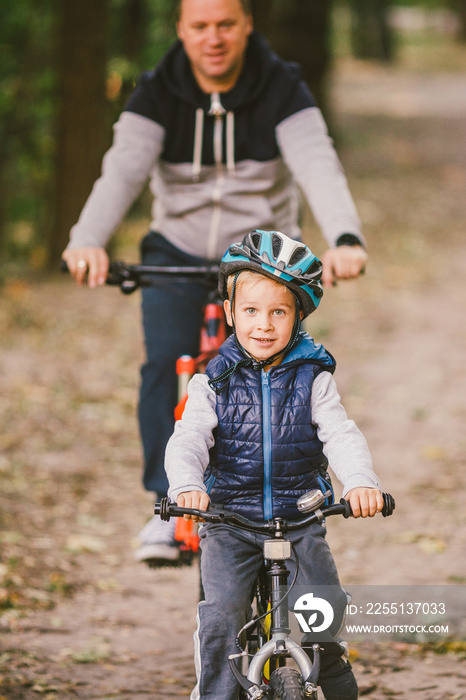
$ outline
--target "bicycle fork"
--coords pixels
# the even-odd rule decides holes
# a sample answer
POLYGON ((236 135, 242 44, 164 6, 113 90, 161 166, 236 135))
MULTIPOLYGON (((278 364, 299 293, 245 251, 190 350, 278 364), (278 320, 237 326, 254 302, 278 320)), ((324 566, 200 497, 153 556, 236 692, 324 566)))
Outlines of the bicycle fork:
POLYGON ((285 540, 278 524, 275 538, 264 541, 264 557, 269 563, 267 574, 269 580, 271 615, 272 622, 270 631, 271 639, 258 649, 250 661, 247 676, 241 674, 236 664, 236 660, 245 654, 233 654, 229 658, 230 668, 243 689, 250 700, 257 700, 268 697, 268 688, 262 684, 264 666, 270 660, 278 660, 282 658, 291 657, 296 663, 303 678, 305 697, 311 700, 317 697, 317 681, 320 670, 320 648, 318 644, 312 645, 313 657, 312 662, 302 647, 289 637, 291 631, 289 624, 288 596, 290 589, 283 594, 289 574, 284 561, 291 558, 291 541, 285 540))

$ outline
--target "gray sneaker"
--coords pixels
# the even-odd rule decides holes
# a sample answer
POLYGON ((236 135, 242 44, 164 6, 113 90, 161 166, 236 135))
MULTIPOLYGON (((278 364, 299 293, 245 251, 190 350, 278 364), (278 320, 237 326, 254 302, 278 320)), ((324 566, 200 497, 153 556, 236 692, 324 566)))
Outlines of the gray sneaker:
POLYGON ((151 520, 144 526, 139 535, 142 544, 135 552, 134 556, 137 561, 150 563, 159 562, 176 562, 180 557, 180 550, 176 543, 175 538, 176 519, 172 518, 169 522, 161 520, 159 516, 153 516, 151 520))

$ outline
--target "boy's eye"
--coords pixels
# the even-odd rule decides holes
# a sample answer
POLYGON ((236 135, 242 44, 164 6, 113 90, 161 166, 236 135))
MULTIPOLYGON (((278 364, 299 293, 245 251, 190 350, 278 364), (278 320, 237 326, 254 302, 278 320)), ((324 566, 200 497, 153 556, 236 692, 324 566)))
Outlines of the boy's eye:
POLYGON ((282 309, 276 309, 274 312, 275 315, 280 316, 284 315, 285 313, 286 312, 282 309))
POLYGON ((250 307, 246 309, 246 313, 248 314, 252 314, 255 313, 255 308, 251 307, 250 307))

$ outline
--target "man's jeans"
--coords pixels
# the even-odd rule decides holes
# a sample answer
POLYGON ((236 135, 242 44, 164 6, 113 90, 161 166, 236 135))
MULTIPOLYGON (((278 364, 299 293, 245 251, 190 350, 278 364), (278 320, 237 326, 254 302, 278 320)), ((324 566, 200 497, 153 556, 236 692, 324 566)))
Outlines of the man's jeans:
MULTIPOLYGON (((168 277, 153 287, 142 287, 142 318, 146 349, 146 361, 141 370, 141 381, 139 405, 139 423, 144 455, 144 467, 143 484, 148 491, 156 492, 159 498, 166 495, 168 483, 164 468, 164 457, 166 444, 174 430, 174 410, 178 401, 178 389, 176 371, 176 359, 183 354, 198 356, 200 332, 203 318, 202 308, 206 302, 209 289, 201 279, 183 282, 168 277)), ((195 266, 206 264, 205 260, 185 253, 172 245, 159 233, 151 232, 141 242, 141 259, 143 264, 166 266, 195 266)))
MULTIPOLYGON (((191 700, 238 700, 238 685, 229 667, 228 656, 238 651, 235 642, 236 635, 249 618, 252 587, 263 560, 262 543, 267 536, 250 533, 227 525, 208 524, 201 527, 201 574, 206 598, 198 606, 198 627, 194 636, 196 669, 198 682, 191 696, 191 700)), ((333 600, 335 618, 333 634, 339 629, 347 602, 346 595, 340 587, 335 563, 325 538, 325 528, 321 525, 314 525, 286 535, 294 544, 299 560, 299 569, 296 586, 335 586, 338 600, 333 600)), ((288 584, 292 581, 295 571, 294 558, 285 562, 290 573, 288 584)), ((329 644, 329 653, 341 655, 341 650, 335 651, 336 644, 329 644)), ((290 595, 289 607, 293 608, 294 600, 290 595)))

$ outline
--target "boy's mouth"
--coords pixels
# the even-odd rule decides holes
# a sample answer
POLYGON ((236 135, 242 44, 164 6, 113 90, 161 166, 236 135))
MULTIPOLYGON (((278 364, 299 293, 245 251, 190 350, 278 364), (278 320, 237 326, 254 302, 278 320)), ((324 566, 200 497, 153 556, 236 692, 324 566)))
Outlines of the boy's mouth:
POLYGON ((275 343, 275 339, 269 338, 252 338, 252 340, 264 346, 266 346, 271 345, 274 341, 275 343))

